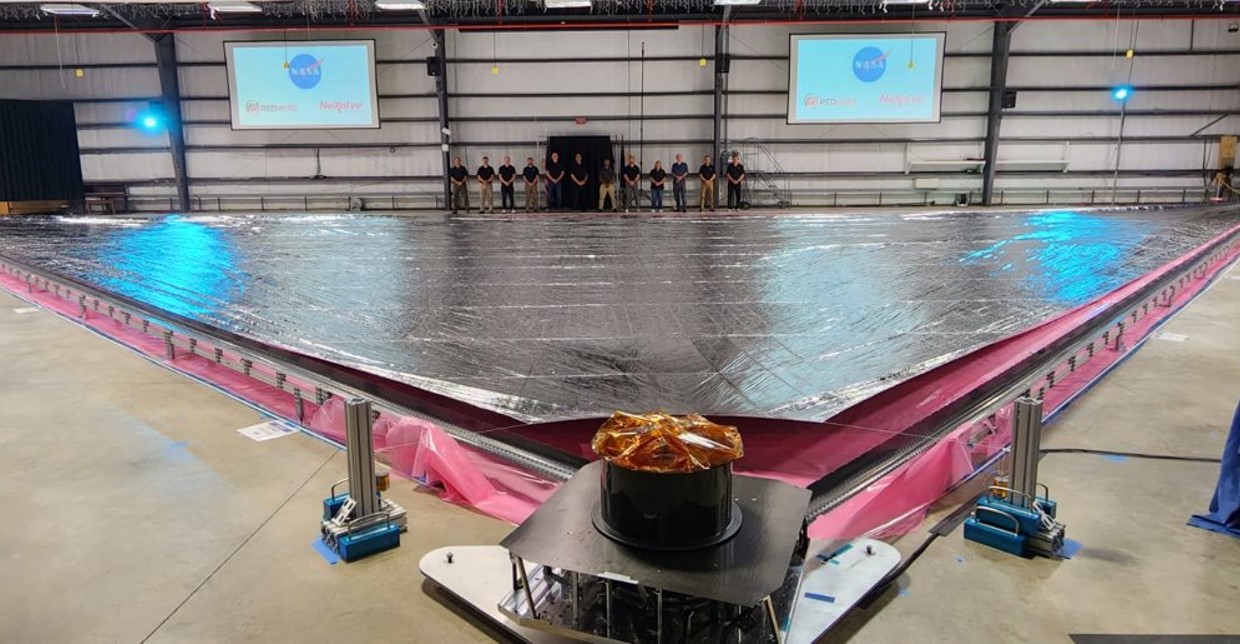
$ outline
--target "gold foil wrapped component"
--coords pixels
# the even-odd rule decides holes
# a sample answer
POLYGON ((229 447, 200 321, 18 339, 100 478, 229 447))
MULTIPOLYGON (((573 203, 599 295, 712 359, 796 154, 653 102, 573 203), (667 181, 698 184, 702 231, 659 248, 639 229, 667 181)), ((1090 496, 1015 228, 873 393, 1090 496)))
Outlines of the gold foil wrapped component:
POLYGON ((742 440, 736 427, 715 424, 697 413, 679 417, 660 412, 633 414, 616 411, 600 428, 592 440, 592 448, 598 456, 614 465, 632 470, 656 473, 688 473, 708 469, 731 462, 743 456, 742 440))

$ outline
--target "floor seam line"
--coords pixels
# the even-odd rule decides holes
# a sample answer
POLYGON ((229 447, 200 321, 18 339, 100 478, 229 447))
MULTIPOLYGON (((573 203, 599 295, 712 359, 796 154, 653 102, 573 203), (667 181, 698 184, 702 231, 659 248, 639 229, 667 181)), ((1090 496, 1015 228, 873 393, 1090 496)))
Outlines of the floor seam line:
POLYGON ((141 640, 139 644, 144 644, 152 637, 236 555, 242 549, 294 498, 304 489, 339 452, 335 450, 276 508, 227 555, 192 591, 141 640))

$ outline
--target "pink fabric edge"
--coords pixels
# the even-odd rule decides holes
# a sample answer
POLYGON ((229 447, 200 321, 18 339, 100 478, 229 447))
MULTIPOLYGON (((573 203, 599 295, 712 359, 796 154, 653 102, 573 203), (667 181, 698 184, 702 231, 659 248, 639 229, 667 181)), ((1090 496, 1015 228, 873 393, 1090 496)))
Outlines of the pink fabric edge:
MULTIPOLYGON (((458 442, 440 427, 420 418, 383 415, 375 422, 375 453, 398 474, 438 490, 440 498, 512 523, 521 523, 557 489, 558 485, 458 442)), ((968 392, 967 386, 984 381, 1069 332, 1096 313, 1187 262, 1196 250, 1087 304, 1033 328, 952 361, 875 396, 846 411, 854 436, 848 440, 868 449, 968 392)), ((986 438, 971 446, 964 439, 980 430, 975 424, 963 427, 810 525, 810 536, 817 538, 853 538, 863 535, 882 537, 904 534, 918 527, 930 505, 975 470, 976 465, 1002 450, 1010 437, 1010 414, 1002 412, 984 421, 986 438)), ((89 312, 83 318, 76 305, 50 292, 28 291, 26 283, 2 272, 0 286, 18 297, 38 304, 176 370, 214 386, 269 413, 296 422, 293 394, 247 377, 206 358, 216 347, 199 342, 198 354, 166 359, 163 342, 106 316, 89 312)), ((1102 358, 1090 361, 1046 393, 1046 407, 1052 411, 1131 351, 1135 342, 1120 351, 1108 351, 1102 358)), ((306 427, 318 435, 343 444, 343 402, 333 397, 320 406, 303 400, 306 427)), ((1177 295, 1159 315, 1147 315, 1129 329, 1130 337, 1141 338, 1199 292, 1219 270, 1240 254, 1240 247, 1177 295)), ((314 386, 290 379, 286 386, 313 392, 314 386)), ((1208 245, 1240 231, 1238 226, 1212 240, 1208 245)), ((749 471, 756 475, 784 479, 773 472, 749 471)), ((807 484, 794 477, 793 484, 807 484)))
MULTIPOLYGON (((1011 436, 1011 405, 990 417, 958 428, 930 448, 811 523, 809 533, 812 538, 850 539, 864 536, 879 538, 899 536, 917 529, 931 505, 1007 446, 1011 436)), ((1061 338, 1100 312, 1188 263, 1199 250, 1240 232, 1238 225, 1178 259, 1098 299, 1033 328, 972 353, 861 403, 853 415, 858 425, 883 429, 906 427, 967 393, 976 386, 1061 338)), ((1125 328, 1126 339, 1119 349, 1099 347, 1091 360, 1081 353, 1078 369, 1062 376, 1044 390, 1044 409, 1052 415, 1116 364, 1126 358, 1150 332, 1200 292, 1240 254, 1240 245, 1198 277, 1176 291, 1167 306, 1157 306, 1125 328)))
MULTIPOLYGON (((514 524, 522 522, 555 491, 559 484, 539 477, 457 441, 436 424, 417 418, 381 414, 375 424, 375 449, 379 459, 399 475, 435 489, 444 500, 478 509, 482 513, 514 524)), ((298 423, 292 389, 297 386, 312 399, 303 401, 304 416, 303 427, 338 444, 344 444, 343 401, 335 397, 318 406, 313 399, 314 385, 289 377, 283 390, 243 375, 210 359, 216 348, 207 342, 198 342, 195 354, 180 353, 173 361, 166 358, 164 342, 91 309, 84 318, 77 305, 53 293, 37 290, 29 291, 26 283, 7 273, 0 273, 0 286, 16 296, 39 305, 188 376, 200 380, 270 414, 298 423)), ((223 357, 236 363, 240 358, 225 349, 223 357)), ((255 364, 254 370, 263 372, 266 368, 255 364)))

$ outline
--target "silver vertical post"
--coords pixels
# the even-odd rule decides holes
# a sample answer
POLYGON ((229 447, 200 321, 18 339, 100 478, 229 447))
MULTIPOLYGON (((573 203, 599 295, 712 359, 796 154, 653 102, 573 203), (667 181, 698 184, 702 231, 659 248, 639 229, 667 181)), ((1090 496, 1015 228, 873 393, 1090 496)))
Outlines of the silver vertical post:
POLYGON ((1015 406, 1015 420, 1013 430, 1011 461, 1012 489, 1018 493, 1012 501, 1024 507, 1029 507, 1036 494, 1038 476, 1038 463, 1042 422, 1042 400, 1026 397, 1017 399, 1015 406))
POLYGON ((347 401, 345 406, 346 436, 350 495, 356 504, 355 519, 375 514, 380 509, 375 488, 374 467, 372 406, 369 400, 357 398, 347 401))

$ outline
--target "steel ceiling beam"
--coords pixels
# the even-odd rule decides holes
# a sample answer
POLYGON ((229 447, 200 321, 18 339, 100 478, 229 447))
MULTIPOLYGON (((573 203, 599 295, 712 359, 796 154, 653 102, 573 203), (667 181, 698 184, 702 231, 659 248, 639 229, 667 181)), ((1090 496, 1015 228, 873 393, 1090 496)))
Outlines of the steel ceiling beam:
MULTIPOLYGON (((1007 89, 1007 77, 1010 58, 1011 33, 1020 25, 1021 21, 998 21, 993 24, 992 45, 990 55, 991 71, 989 87, 986 134, 983 157, 985 162, 983 168, 982 205, 993 205, 994 187, 998 163, 998 153, 1003 112, 1003 97, 1007 89)), ((1023 14, 1022 19, 1028 19, 1048 4, 1048 0, 1039 0, 1027 11, 1016 5, 1006 7, 1000 10, 1000 16, 1009 18, 1023 14)))
MULTIPOLYGON (((363 16, 329 15, 316 16, 308 28, 306 15, 225 16, 205 22, 201 14, 180 13, 164 17, 160 27, 146 27, 133 11, 110 5, 109 19, 91 18, 50 20, 25 17, 6 19, 0 3, 0 31, 40 32, 58 30, 62 33, 133 30, 141 32, 184 31, 280 31, 286 29, 309 31, 331 29, 519 30, 526 29, 609 29, 675 28, 680 25, 723 25, 718 13, 598 14, 538 14, 504 15, 501 20, 493 15, 457 16, 428 16, 435 24, 411 24, 406 17, 376 13, 363 16), (120 19, 118 15, 135 24, 137 28, 120 19)), ((887 14, 868 9, 852 12, 821 12, 809 10, 802 16, 794 17, 785 12, 773 11, 761 7, 734 12, 726 23, 731 27, 792 25, 871 24, 887 25, 914 22, 968 21, 1017 22, 1024 20, 1176 19, 1235 20, 1240 14, 1240 2, 1226 2, 1176 6, 1078 5, 1051 3, 1041 7, 1037 16, 997 15, 992 5, 984 4, 958 6, 950 11, 914 11, 902 5, 889 7, 887 14)), ((1039 3, 1024 3, 1020 8, 1034 6, 1039 3)))
POLYGON ((179 211, 186 212, 190 210, 190 196, 187 160, 177 62, 176 37, 173 33, 152 38, 161 88, 161 101, 163 109, 164 123, 168 138, 176 184, 179 211))
POLYGON ((102 12, 112 16, 129 28, 142 34, 152 43, 161 90, 160 102, 167 136, 176 185, 178 208, 182 213, 190 210, 190 191, 178 69, 176 46, 176 37, 174 33, 160 33, 156 32, 167 24, 150 18, 129 16, 117 11, 114 5, 101 4, 97 6, 102 12))
MULTIPOLYGON (((717 169, 716 174, 720 173, 722 168, 721 159, 721 152, 723 144, 723 119, 724 92, 726 80, 725 65, 730 68, 730 63, 725 60, 728 56, 728 41, 729 35, 727 22, 731 15, 732 6, 725 6, 722 15, 722 24, 715 26, 714 94, 713 99, 713 138, 712 159, 717 169)), ((718 186, 720 182, 716 177, 713 207, 718 204, 719 194, 718 186)))

